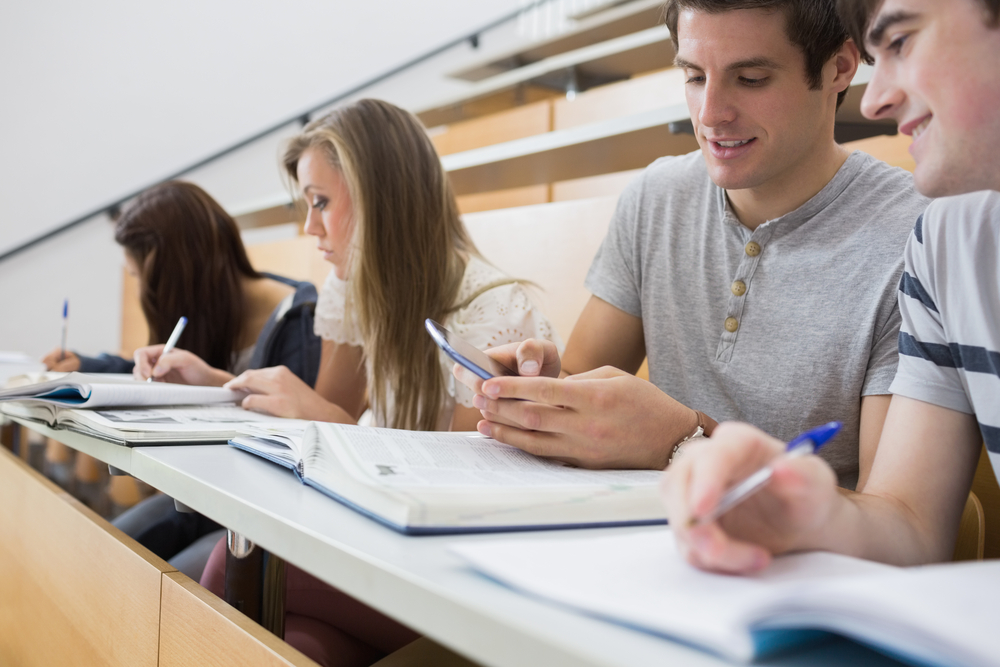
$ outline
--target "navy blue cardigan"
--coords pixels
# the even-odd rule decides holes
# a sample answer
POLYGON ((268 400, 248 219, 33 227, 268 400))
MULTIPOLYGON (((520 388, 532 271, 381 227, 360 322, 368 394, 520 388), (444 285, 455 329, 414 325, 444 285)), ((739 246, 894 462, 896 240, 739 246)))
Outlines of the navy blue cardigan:
MULTIPOLYGON (((310 282, 301 282, 263 272, 264 276, 295 288, 291 302, 283 300, 268 319, 258 337, 249 368, 254 369, 284 365, 310 386, 314 386, 317 378, 322 344, 321 339, 314 334, 314 311, 318 296, 316 288, 310 282)), ((81 363, 80 371, 90 373, 132 373, 134 362, 121 357, 104 353, 96 357, 88 357, 77 354, 81 363)))

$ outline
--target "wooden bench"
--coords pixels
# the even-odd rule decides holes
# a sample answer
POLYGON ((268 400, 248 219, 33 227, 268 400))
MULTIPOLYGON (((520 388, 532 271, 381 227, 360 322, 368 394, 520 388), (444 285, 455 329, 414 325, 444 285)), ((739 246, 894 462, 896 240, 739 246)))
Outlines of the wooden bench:
POLYGON ((0 447, 0 530, 5 538, 0 541, 0 664, 30 666, 71 665, 83 667, 169 667, 233 664, 250 664, 265 667, 310 667, 316 664, 229 606, 116 529, 7 451, 0 447))

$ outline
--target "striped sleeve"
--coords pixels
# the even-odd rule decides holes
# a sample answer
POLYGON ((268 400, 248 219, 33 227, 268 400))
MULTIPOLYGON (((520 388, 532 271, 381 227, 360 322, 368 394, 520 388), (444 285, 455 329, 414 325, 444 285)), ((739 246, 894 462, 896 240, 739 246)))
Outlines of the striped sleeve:
POLYGON ((963 383, 959 369, 962 364, 946 335, 935 293, 935 274, 948 271, 943 250, 935 254, 934 236, 928 234, 928 226, 934 222, 921 215, 906 245, 904 272, 899 285, 898 301, 902 321, 898 339, 899 353, 899 366, 889 392, 970 414, 974 412, 963 383))

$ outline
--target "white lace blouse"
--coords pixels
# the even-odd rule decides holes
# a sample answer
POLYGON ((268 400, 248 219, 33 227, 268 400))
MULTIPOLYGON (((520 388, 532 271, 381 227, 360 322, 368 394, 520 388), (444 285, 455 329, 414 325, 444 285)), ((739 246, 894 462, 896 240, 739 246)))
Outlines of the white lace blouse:
MULTIPOLYGON (((525 287, 518 283, 505 283, 485 291, 463 307, 449 314, 441 324, 479 349, 483 349, 531 338, 552 340, 562 351, 561 341, 550 323, 532 302, 525 287)), ((339 343, 359 346, 363 344, 360 329, 353 317, 348 321, 346 313, 347 284, 331 270, 320 292, 315 314, 315 333, 323 339, 339 343)), ((471 390, 455 380, 452 374, 453 361, 440 351, 440 368, 447 392, 438 425, 438 430, 448 430, 456 404, 473 407, 471 390)), ((486 286, 509 279, 501 271, 473 256, 467 264, 456 302, 462 304, 486 286)), ((389 404, 386 417, 391 424, 394 406, 389 404)), ((389 391, 386 395, 391 404, 393 394, 389 391)), ((388 426, 379 419, 376 426, 388 426)), ((426 335, 422 330, 418 335, 426 335)))

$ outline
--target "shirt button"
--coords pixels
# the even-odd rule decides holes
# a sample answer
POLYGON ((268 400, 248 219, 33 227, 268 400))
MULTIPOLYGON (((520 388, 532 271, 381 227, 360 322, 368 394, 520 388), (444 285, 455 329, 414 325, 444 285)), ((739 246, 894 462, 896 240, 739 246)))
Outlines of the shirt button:
POLYGON ((725 320, 725 329, 731 333, 737 330, 739 325, 737 319, 733 317, 730 317, 725 320))
POLYGON ((743 281, 737 280, 732 283, 731 288, 732 294, 738 297, 743 296, 746 292, 746 286, 743 281))
POLYGON ((748 256, 755 257, 759 255, 761 251, 761 246, 757 243, 752 241, 747 243, 745 247, 745 251, 748 256))

